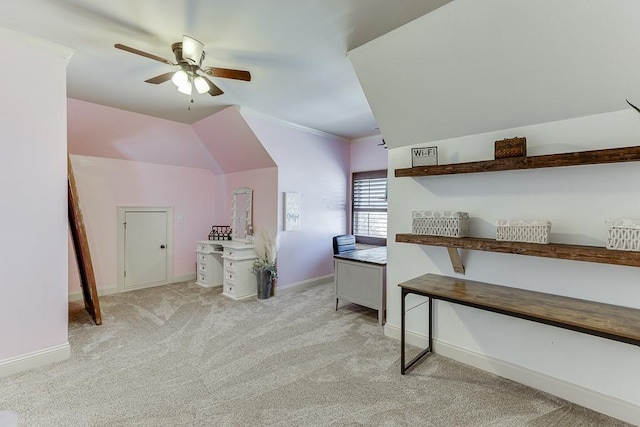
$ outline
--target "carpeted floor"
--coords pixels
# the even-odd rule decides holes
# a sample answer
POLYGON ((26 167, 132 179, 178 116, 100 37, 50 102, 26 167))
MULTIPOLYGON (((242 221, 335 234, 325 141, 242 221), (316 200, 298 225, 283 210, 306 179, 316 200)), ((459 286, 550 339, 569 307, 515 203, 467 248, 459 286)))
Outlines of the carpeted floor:
POLYGON ((104 326, 94 326, 79 302, 70 306, 69 339, 72 351, 71 359, 0 380, 0 411, 16 411, 20 426, 537 426, 625 426, 621 422, 532 389, 436 355, 431 356, 403 377, 399 372, 399 342, 384 336, 374 312, 355 305, 342 305, 338 313, 333 310, 333 286, 329 284, 266 300, 233 301, 221 295, 221 289, 203 289, 189 282, 101 297, 104 326))

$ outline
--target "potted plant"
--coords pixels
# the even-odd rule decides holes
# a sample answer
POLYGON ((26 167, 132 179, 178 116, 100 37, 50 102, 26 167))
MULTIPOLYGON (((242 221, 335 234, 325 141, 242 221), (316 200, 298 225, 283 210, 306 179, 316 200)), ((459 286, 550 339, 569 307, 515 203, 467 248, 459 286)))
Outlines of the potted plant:
POLYGON ((279 237, 276 233, 266 229, 262 229, 257 234, 253 241, 254 247, 257 257, 252 266, 252 273, 256 275, 257 283, 257 295, 258 299, 266 299, 270 297, 273 280, 277 278, 276 258, 279 246, 279 237))

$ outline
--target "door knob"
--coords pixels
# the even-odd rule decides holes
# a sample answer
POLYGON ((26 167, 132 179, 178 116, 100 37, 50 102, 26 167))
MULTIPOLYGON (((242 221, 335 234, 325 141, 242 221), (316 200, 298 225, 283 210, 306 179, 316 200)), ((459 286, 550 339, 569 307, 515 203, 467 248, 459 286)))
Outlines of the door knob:
POLYGON ((163 244, 159 247, 163 249, 165 248, 165 245, 163 244))

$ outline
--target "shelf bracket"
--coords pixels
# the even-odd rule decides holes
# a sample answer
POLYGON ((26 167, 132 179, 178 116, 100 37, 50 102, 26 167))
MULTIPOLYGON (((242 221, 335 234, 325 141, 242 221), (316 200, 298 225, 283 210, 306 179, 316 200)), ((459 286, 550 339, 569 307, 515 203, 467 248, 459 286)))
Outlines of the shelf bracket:
POLYGON ((464 275, 465 274, 465 270, 457 248, 447 247, 447 249, 451 262, 453 269, 456 273, 462 274, 464 275))

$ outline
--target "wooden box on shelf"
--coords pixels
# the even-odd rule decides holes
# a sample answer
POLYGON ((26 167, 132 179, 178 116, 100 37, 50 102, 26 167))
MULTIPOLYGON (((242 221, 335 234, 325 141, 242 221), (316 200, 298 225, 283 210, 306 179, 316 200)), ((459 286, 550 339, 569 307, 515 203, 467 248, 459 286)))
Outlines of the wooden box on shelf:
POLYGON ((495 159, 517 157, 526 157, 526 137, 514 137, 516 138, 511 138, 500 140, 495 141, 495 154, 494 152, 495 159))

